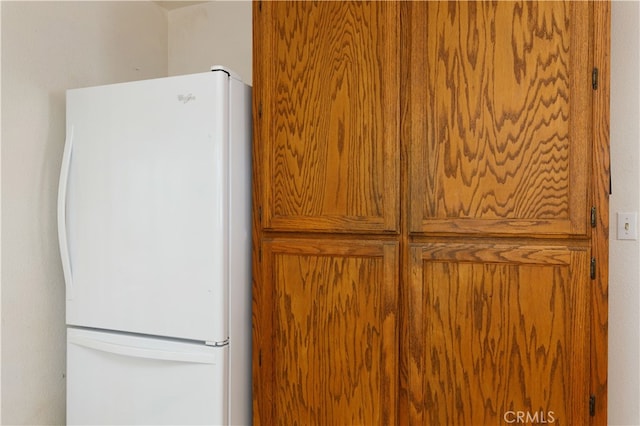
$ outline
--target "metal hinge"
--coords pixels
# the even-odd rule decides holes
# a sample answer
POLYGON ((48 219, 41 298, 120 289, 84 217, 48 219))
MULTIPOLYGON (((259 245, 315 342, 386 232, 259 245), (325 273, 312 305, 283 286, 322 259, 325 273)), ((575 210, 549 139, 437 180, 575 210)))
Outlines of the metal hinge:
POLYGON ((596 260, 595 258, 591 258, 590 267, 590 276, 592 280, 596 278, 596 260))
POLYGON ((596 403, 596 399, 594 395, 591 395, 589 399, 589 415, 592 417, 596 416, 595 415, 596 403))
POLYGON ((597 90, 598 88, 598 75, 599 71, 597 67, 594 67, 592 71, 592 86, 593 90, 597 90))
POLYGON ((222 341, 205 341, 205 345, 213 347, 223 347, 228 345, 229 343, 229 338, 226 339, 222 341))
POLYGON ((591 208, 591 227, 594 228, 596 227, 597 219, 596 208, 595 206, 591 208))

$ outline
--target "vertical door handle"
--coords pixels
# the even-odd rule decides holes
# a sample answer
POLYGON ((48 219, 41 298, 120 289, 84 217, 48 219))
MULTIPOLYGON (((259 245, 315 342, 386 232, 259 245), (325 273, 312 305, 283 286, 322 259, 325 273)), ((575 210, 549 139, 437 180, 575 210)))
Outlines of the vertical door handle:
POLYGON ((58 238, 64 276, 65 283, 66 299, 71 301, 72 297, 72 287, 73 289, 71 262, 68 241, 66 213, 67 193, 73 146, 74 130, 73 125, 68 132, 64 148, 59 181, 57 211, 58 233, 58 238))

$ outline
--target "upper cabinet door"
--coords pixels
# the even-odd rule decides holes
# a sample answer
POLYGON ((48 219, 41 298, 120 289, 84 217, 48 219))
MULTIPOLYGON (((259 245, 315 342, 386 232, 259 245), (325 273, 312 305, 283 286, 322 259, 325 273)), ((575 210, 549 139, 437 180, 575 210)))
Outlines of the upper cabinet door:
POLYGON ((587 235, 589 231, 592 94, 591 2, 558 2, 413 2, 410 13, 412 43, 406 49, 410 89, 408 99, 410 155, 410 231, 416 233, 573 236, 587 235))
POLYGON ((399 227, 399 156, 399 6, 392 2, 279 2, 261 2, 254 7, 254 55, 256 59, 254 100, 257 177, 263 182, 258 198, 264 229, 288 231, 353 232, 397 232, 399 227))

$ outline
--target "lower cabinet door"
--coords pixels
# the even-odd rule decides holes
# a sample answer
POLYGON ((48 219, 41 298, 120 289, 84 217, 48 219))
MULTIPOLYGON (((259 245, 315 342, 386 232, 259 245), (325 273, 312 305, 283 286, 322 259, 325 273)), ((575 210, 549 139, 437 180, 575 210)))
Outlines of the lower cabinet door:
POLYGON ((258 365, 254 380, 254 395, 259 404, 253 412, 256 423, 268 425, 390 425, 396 423, 398 361, 397 305, 398 281, 398 243, 377 240, 269 239, 262 243, 261 280, 254 288, 254 341, 254 357, 258 365))
POLYGON ((412 246, 409 291, 408 296, 410 417, 414 425, 465 425, 540 424, 589 425, 590 252, 588 247, 538 243, 534 244, 427 243, 412 246))

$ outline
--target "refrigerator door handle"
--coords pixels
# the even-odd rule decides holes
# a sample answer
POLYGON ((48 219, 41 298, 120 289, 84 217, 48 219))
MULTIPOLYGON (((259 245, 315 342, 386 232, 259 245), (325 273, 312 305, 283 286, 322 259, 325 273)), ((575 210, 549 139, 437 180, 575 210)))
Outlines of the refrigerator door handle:
POLYGON ((66 220, 67 188, 68 188, 69 176, 73 146, 74 132, 74 127, 72 126, 67 134, 64 149, 60 174, 58 192, 57 214, 58 230, 58 239, 65 283, 66 296, 66 300, 72 300, 72 275, 70 254, 68 244, 66 220))
POLYGON ((168 361, 205 364, 214 364, 218 363, 216 353, 188 352, 176 351, 119 344, 91 338, 68 334, 68 342, 76 345, 103 352, 130 357, 168 361))

